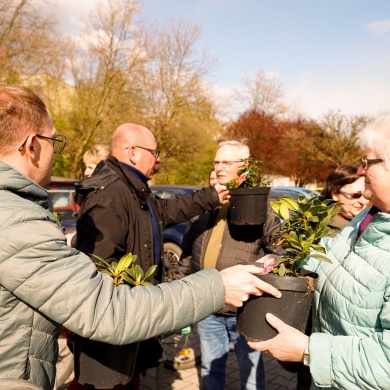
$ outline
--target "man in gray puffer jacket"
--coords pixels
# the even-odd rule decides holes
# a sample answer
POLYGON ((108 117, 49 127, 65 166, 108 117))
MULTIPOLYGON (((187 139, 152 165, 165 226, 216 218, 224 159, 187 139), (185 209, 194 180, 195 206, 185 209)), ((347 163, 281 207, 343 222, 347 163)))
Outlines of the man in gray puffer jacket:
POLYGON ((114 344, 129 344, 189 325, 220 309, 227 302, 238 306, 252 294, 261 295, 263 291, 280 296, 278 291, 249 274, 255 267, 235 268, 220 273, 214 270, 202 272, 177 282, 149 287, 138 287, 132 291, 128 286, 115 287, 110 276, 99 273, 88 256, 66 245, 66 239, 57 220, 47 209, 48 203, 47 192, 42 187, 50 182, 53 155, 62 151, 66 143, 66 137, 57 134, 51 118, 42 100, 28 89, 23 87, 0 84, 0 323, 0 379, 24 379, 43 389, 52 389, 55 381, 55 366, 58 354, 57 339, 62 324, 72 332, 92 339, 114 344))

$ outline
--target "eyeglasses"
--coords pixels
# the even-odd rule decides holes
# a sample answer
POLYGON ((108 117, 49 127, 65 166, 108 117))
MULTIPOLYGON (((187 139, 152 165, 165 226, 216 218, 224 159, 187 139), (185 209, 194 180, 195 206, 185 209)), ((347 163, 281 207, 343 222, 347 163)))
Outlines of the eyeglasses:
POLYGON ((364 195, 361 193, 351 193, 341 190, 338 191, 338 192, 344 195, 346 195, 352 199, 359 199, 364 195))
POLYGON ((373 159, 361 158, 361 165, 363 169, 367 169, 368 168, 372 165, 378 163, 382 162, 385 160, 378 158, 380 159, 373 159))
POLYGON ((232 164, 237 163, 242 163, 243 161, 242 160, 238 161, 212 161, 212 165, 215 170, 221 163, 222 168, 224 169, 228 169, 232 164))
MULTIPOLYGON (((61 135, 59 134, 55 136, 55 138, 43 136, 38 134, 35 134, 37 138, 45 139, 53 141, 53 145, 54 153, 57 154, 61 153, 64 149, 66 145, 67 140, 65 135, 61 135)), ((24 147, 27 142, 29 135, 26 139, 18 149, 19 152, 23 150, 24 147)))
MULTIPOLYGON (((156 160, 159 156, 161 151, 160 149, 152 149, 139 146, 134 146, 132 147, 143 149, 148 151, 153 155, 156 160)), ((126 147, 125 150, 131 149, 130 148, 130 147, 126 147)))

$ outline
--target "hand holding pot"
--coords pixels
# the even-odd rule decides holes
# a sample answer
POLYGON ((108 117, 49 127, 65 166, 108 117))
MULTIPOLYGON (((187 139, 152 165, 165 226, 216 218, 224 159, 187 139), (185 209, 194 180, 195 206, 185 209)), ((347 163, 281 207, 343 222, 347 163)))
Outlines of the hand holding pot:
POLYGON ((304 360, 303 359, 305 348, 309 340, 308 336, 294 328, 288 325, 272 314, 268 313, 266 316, 267 321, 278 331, 278 335, 271 339, 259 342, 248 342, 248 345, 252 348, 258 351, 267 352, 277 359, 281 361, 299 362, 304 360))
POLYGON ((242 306, 243 302, 248 300, 251 294, 258 296, 261 296, 265 292, 279 298, 281 297, 281 292, 269 284, 252 275, 261 273, 262 269, 254 265, 237 265, 220 271, 223 281, 226 294, 225 303, 238 307, 242 306))
POLYGON ((231 198, 230 192, 225 185, 217 184, 214 187, 216 190, 218 194, 220 202, 221 203, 231 198))

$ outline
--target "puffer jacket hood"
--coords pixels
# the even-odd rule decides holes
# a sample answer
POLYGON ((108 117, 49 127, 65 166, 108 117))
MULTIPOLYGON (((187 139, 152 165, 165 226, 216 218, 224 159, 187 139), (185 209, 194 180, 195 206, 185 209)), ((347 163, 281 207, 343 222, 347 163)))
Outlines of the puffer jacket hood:
POLYGON ((9 191, 16 194, 21 197, 26 199, 46 209, 48 208, 48 196, 47 192, 44 188, 33 182, 21 172, 17 170, 7 163, 0 161, 0 190, 4 190, 9 191))

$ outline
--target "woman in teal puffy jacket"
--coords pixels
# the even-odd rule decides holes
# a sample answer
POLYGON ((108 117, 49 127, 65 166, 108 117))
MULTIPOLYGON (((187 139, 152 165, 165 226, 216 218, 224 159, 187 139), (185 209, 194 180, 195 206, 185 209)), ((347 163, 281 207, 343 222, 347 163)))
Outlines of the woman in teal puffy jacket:
POLYGON ((249 343, 252 348, 268 352, 276 358, 283 361, 302 361, 309 366, 312 378, 312 389, 324 388, 353 390, 372 389, 390 389, 390 196, 390 114, 379 118, 363 130, 359 136, 360 147, 365 151, 365 157, 361 159, 359 174, 364 177, 365 182, 364 197, 372 202, 373 206, 361 212, 334 238, 325 238, 322 243, 326 248, 328 257, 332 260, 332 264, 321 262, 309 257, 304 267, 316 271, 319 275, 315 287, 313 307, 313 332, 310 337, 289 326, 274 316, 267 314, 267 321, 278 330, 279 334, 273 339, 256 343, 249 343))

